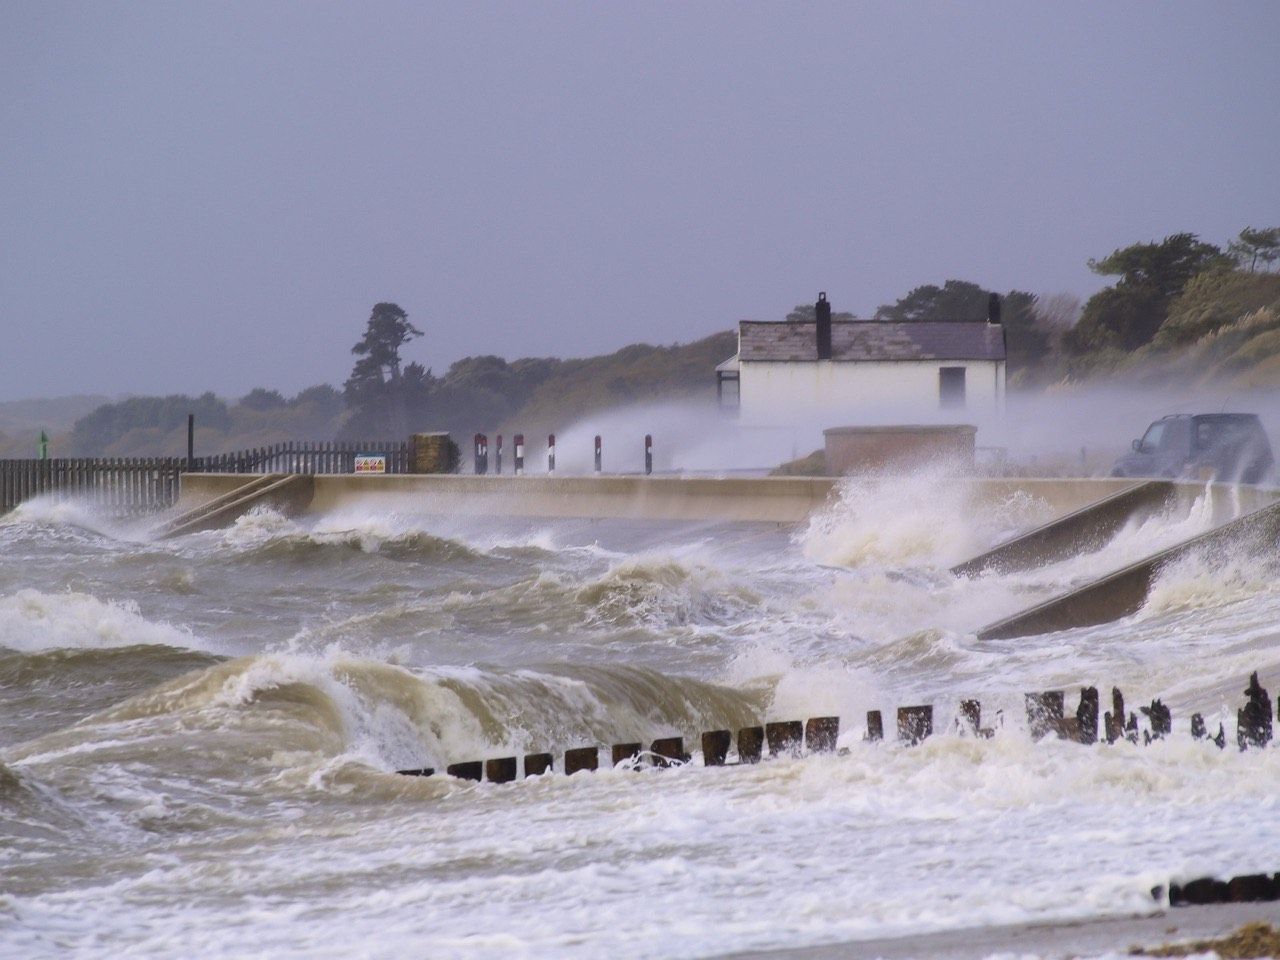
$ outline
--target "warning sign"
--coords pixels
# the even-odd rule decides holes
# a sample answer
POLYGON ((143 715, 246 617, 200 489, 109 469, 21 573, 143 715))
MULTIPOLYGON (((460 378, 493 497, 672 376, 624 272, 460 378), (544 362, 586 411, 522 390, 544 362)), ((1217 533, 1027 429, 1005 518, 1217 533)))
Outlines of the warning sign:
POLYGON ((354 469, 355 474, 386 474, 386 455, 357 455, 355 458, 354 469))

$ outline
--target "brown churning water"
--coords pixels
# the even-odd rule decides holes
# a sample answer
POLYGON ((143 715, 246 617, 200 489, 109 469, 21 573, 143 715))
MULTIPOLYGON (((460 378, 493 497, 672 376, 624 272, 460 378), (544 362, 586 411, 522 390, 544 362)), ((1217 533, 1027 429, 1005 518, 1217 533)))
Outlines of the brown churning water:
POLYGON ((1233 731, 1243 676, 1277 689, 1280 594, 1273 558, 1250 552, 1188 558, 1161 573, 1142 612, 1116 624, 1012 641, 977 641, 977 627, 1213 523, 1212 505, 1193 503, 1123 529, 1092 553, 1026 572, 954 577, 948 567, 1047 517, 1047 506, 1024 494, 972 510, 950 486, 926 476, 852 483, 829 511, 801 525, 497 520, 340 512, 299 522, 257 512, 228 529, 153 543, 70 504, 33 503, 0 520, 0 943, 11 956, 164 956, 257 956, 702 957, 991 924, 1154 911, 1151 887, 1184 878, 1269 872, 1280 862, 1280 843, 1265 816, 1280 786, 1277 750, 1221 751, 1191 737, 1185 720, 1193 709, 1233 731), (1161 696, 1174 715, 1173 733, 1148 747, 1034 741, 1023 723, 1025 691, 1071 689, 1083 682, 1122 687, 1133 705, 1161 696), (397 775, 395 771, 568 750, 677 739, 693 764, 612 771, 602 749, 597 773, 508 783, 397 775), (775 720, 842 716, 836 753, 713 769, 701 766, 702 733, 760 728, 764 748, 795 741, 775 720), (931 736, 909 749, 893 738, 897 706, 932 703, 931 736), (985 738, 961 733, 959 702, 979 698, 985 738), (874 709, 888 720, 886 740, 868 743, 863 718, 874 709))

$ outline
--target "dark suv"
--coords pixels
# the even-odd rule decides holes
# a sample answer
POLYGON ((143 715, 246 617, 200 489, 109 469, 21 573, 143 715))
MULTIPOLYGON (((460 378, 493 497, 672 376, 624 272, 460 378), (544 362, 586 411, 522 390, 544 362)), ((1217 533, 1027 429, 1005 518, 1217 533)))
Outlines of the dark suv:
POLYGON ((1112 471, 1112 477, 1143 477, 1190 478, 1256 484, 1270 477, 1274 463, 1271 447, 1257 416, 1253 414, 1224 413, 1200 415, 1171 415, 1152 423, 1142 438, 1132 442, 1133 453, 1120 457, 1112 471))

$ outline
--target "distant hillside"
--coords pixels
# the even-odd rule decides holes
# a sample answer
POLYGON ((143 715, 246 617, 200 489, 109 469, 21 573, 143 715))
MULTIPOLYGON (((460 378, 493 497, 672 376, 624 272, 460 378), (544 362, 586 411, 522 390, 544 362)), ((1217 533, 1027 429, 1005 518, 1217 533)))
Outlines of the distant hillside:
MULTIPOLYGON (((668 346, 632 345, 608 355, 580 359, 524 358, 509 362, 497 356, 469 357, 452 364, 443 377, 430 377, 405 413, 414 430, 446 430, 463 439, 476 432, 548 432, 561 430, 592 413, 646 401, 712 395, 715 388, 714 367, 736 351, 736 334, 726 331, 689 344, 668 346)), ((83 398, 73 426, 65 418, 51 430, 53 456, 178 456, 185 453, 187 412, 195 413, 197 454, 213 454, 290 440, 399 439, 383 422, 361 423, 354 419, 336 388, 320 384, 287 399, 273 390, 259 388, 231 403, 208 393, 201 396, 144 396, 94 404, 99 398, 83 398)), ((35 448, 29 432, 12 456, 33 457, 35 448)))
POLYGON ((288 440, 333 439, 344 411, 341 394, 331 386, 321 385, 306 389, 289 400, 274 391, 259 388, 230 404, 209 393, 196 397, 183 395, 131 397, 99 406, 77 420, 69 433, 56 438, 50 450, 53 456, 185 456, 187 414, 195 414, 197 455, 234 451, 288 440))
POLYGON ((43 429, 52 439, 69 432, 76 420, 106 402, 110 398, 94 395, 78 395, 65 397, 0 402, 0 458, 23 458, 35 456, 40 433, 43 429))
POLYGON ((452 364, 441 378, 428 371, 407 366, 398 382, 384 384, 379 402, 362 405, 345 420, 340 435, 353 439, 407 433, 414 429, 444 430, 464 439, 476 432, 538 432, 562 430, 589 414, 644 401, 712 394, 715 382, 714 367, 735 352, 736 336, 726 331, 686 345, 657 346, 635 344, 608 355, 580 359, 524 358, 511 361, 492 355, 466 357, 452 364))
POLYGON ((1118 382, 1154 385, 1175 384, 1233 390, 1274 389, 1280 386, 1280 274, 1215 269, 1203 272, 1190 280, 1180 294, 1171 300, 1168 316, 1149 342, 1135 349, 1104 348, 1077 360, 1072 369, 1073 379, 1081 383, 1118 382))
POLYGON ((715 367, 737 351, 736 332, 725 331, 688 344, 657 347, 641 344, 628 346, 612 354, 584 359, 561 361, 503 426, 509 430, 520 429, 539 433, 562 429, 590 413, 646 401, 715 395, 715 367))

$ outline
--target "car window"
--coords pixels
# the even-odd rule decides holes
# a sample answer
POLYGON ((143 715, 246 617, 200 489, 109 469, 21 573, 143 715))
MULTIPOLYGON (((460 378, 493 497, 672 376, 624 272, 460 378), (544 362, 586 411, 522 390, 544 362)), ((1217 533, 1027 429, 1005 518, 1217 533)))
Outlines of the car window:
POLYGON ((1231 443, 1241 443, 1249 433, 1249 425, 1236 420, 1205 419, 1197 422, 1196 427, 1195 441, 1197 449, 1205 450, 1231 443))
POLYGON ((1141 443, 1141 449, 1145 452, 1153 452, 1160 448, 1162 442, 1165 438, 1167 430, 1167 423, 1162 420, 1151 425, 1143 437, 1141 443))

